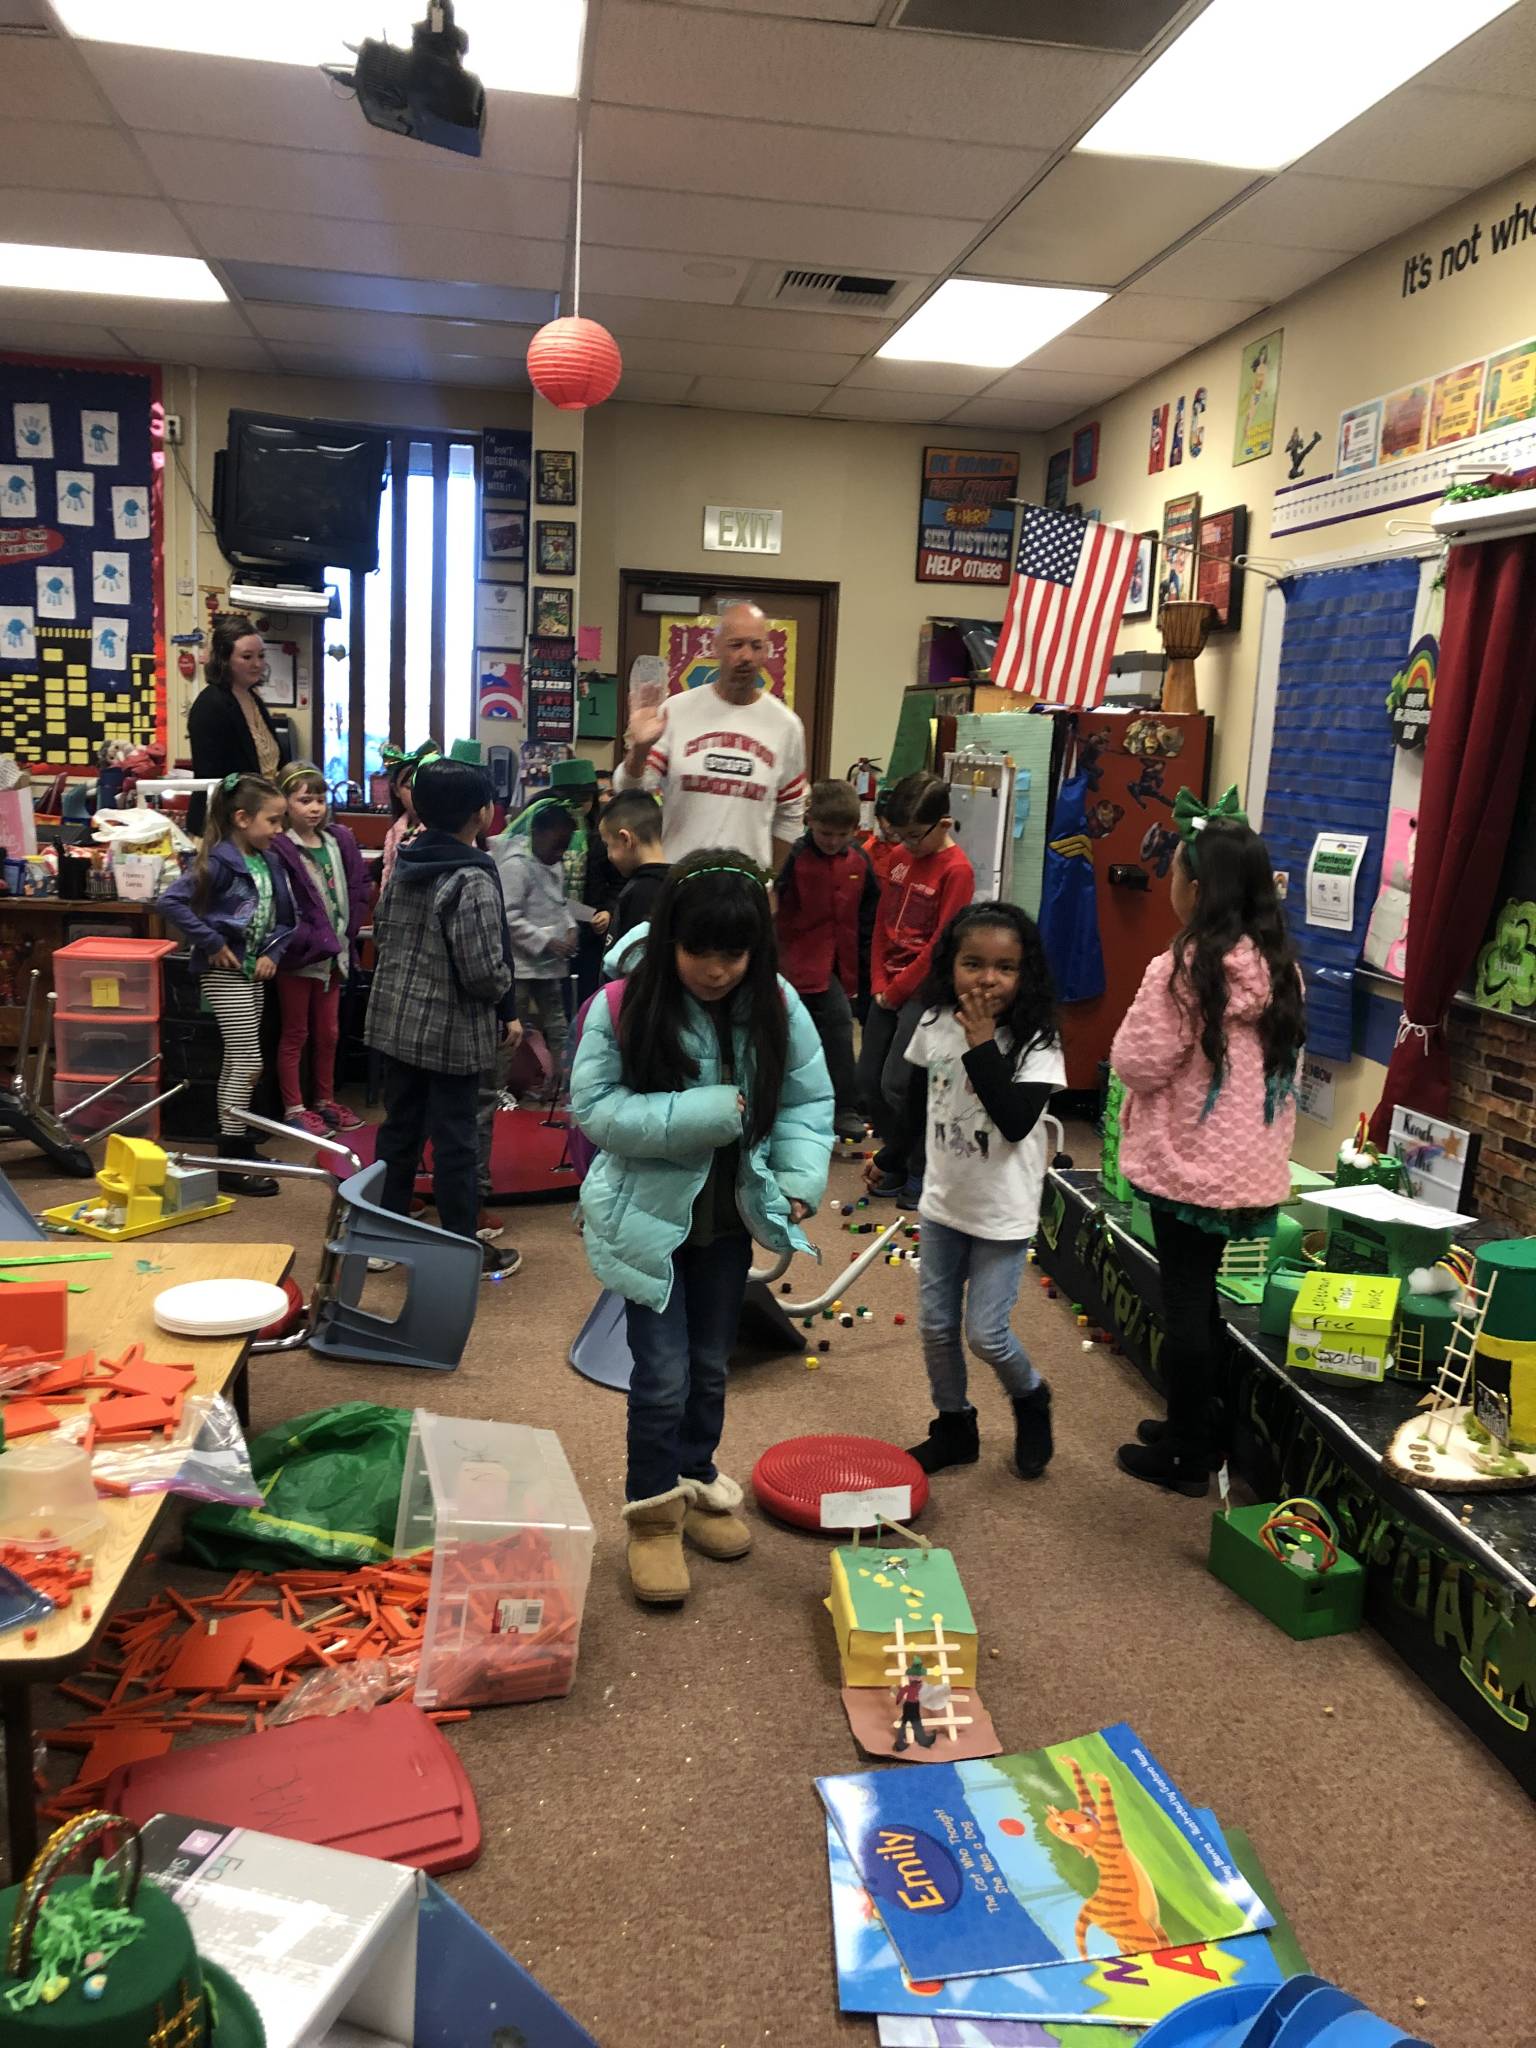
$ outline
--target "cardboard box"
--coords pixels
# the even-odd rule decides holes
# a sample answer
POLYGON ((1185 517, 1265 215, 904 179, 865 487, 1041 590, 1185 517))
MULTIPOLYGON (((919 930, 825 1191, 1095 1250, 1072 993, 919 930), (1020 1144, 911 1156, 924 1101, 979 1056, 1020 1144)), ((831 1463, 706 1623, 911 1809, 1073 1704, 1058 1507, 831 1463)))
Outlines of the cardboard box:
POLYGON ((1308 1275, 1299 1289, 1291 1319, 1287 1356, 1287 1366, 1368 1381, 1382 1381, 1391 1362, 1401 1285, 1398 1279, 1374 1274, 1316 1272, 1308 1275))

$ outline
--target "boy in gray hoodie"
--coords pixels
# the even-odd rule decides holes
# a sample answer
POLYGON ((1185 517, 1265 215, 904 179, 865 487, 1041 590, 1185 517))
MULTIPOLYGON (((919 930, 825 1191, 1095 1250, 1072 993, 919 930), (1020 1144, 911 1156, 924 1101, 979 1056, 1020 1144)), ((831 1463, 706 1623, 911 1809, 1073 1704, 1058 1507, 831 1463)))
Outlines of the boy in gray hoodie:
POLYGON ((506 922, 516 974, 518 1014, 525 1027, 537 1028, 543 1036, 551 1061, 550 1096, 559 1097, 568 1031, 564 991, 578 943, 577 922, 567 894, 564 860, 576 827, 572 812, 556 798, 535 806, 526 831, 497 844, 497 857, 506 908, 506 922))

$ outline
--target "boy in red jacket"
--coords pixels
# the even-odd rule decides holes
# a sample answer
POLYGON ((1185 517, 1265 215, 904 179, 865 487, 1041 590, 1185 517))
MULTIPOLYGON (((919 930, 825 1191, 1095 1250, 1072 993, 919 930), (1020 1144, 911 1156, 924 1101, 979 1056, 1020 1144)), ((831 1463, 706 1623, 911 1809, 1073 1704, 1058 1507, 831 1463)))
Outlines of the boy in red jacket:
POLYGON ((947 924, 974 897, 974 874, 968 858, 952 837, 948 786, 938 775, 920 771, 901 780, 889 795, 888 820, 899 842, 879 897, 871 959, 872 1002, 864 1027, 857 1076, 864 1111, 883 1141, 866 1178, 871 1193, 914 1204, 921 1193, 920 1176, 909 1179, 909 1165, 917 1134, 912 1130, 908 1108, 909 1082, 905 1051, 922 1010, 920 998, 929 975, 935 942, 947 924))
POLYGON ((865 1120, 860 1110, 853 1049, 853 1004, 867 987, 871 941, 879 890, 869 858, 858 844, 859 804, 851 784, 841 780, 818 781, 810 795, 806 833, 795 843, 776 883, 776 920, 781 972, 801 997, 820 1037, 836 1101, 836 1135, 854 1140, 864 1136, 865 1120))

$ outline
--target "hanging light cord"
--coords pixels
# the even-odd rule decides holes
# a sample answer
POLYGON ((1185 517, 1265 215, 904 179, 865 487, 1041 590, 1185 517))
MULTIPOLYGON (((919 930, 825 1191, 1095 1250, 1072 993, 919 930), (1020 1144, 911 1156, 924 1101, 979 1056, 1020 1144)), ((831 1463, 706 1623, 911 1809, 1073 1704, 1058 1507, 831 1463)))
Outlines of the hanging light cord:
POLYGON ((573 316, 579 316, 582 236, 583 176, 583 136, 578 128, 576 158, 575 243, 573 259, 573 316))

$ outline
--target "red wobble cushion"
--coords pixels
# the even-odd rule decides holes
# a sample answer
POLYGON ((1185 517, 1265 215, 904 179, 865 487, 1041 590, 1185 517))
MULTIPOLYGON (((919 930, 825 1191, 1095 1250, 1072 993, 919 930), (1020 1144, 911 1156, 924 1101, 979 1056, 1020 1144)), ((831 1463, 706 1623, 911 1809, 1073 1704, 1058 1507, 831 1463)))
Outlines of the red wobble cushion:
POLYGON ((820 1531, 820 1502, 823 1494, 908 1485, 911 1489, 911 1515, 916 1516, 926 1504, 929 1493, 928 1477, 912 1456, 899 1447, 879 1439, 849 1435, 810 1435, 784 1441, 765 1450, 753 1470, 751 1483, 757 1501, 765 1511, 792 1525, 820 1531))

